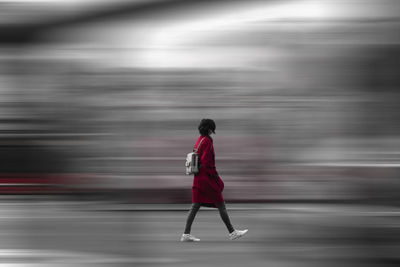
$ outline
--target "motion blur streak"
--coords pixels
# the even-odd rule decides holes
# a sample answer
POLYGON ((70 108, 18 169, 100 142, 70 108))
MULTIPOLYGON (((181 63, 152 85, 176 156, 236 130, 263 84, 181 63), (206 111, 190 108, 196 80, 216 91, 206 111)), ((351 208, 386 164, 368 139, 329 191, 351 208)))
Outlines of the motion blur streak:
POLYGON ((400 75, 400 1, 396 0, 220 0, 210 1, 172 0, 92 0, 88 1, 64 0, 0 0, 0 262, 10 266, 254 266, 394 266, 399 263, 400 233, 400 125, 400 75), (184 159, 198 137, 197 126, 201 118, 213 118, 217 126, 214 142, 217 169, 225 183, 224 196, 234 228, 250 228, 248 235, 234 243, 228 241, 224 226, 215 210, 202 208, 193 225, 193 233, 203 241, 195 244, 183 244, 178 241, 183 229, 191 198, 192 177, 185 175, 184 159))

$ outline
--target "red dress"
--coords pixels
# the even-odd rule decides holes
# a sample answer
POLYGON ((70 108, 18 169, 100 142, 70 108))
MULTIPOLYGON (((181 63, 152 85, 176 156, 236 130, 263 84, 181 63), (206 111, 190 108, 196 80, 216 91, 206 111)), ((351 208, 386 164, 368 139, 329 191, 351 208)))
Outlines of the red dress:
POLYGON ((205 137, 201 144, 198 150, 199 157, 201 166, 199 172, 194 177, 193 185, 192 190, 192 203, 202 203, 208 206, 215 207, 215 203, 223 202, 224 200, 222 194, 224 188, 224 184, 219 176, 215 166, 215 156, 212 139, 209 136, 200 136, 197 141, 195 147, 197 148, 200 141, 203 137, 205 137))

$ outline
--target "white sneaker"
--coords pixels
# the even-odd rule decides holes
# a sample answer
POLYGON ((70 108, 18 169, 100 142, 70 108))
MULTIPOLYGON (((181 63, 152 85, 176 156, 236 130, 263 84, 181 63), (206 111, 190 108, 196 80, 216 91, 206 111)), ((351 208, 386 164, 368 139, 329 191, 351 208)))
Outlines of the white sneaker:
POLYGON ((229 234, 229 238, 230 240, 234 240, 239 238, 246 234, 248 231, 248 229, 244 229, 246 230, 235 230, 231 233, 229 234))
POLYGON ((182 242, 196 242, 201 240, 197 238, 190 234, 182 234, 182 236, 180 240, 182 242))

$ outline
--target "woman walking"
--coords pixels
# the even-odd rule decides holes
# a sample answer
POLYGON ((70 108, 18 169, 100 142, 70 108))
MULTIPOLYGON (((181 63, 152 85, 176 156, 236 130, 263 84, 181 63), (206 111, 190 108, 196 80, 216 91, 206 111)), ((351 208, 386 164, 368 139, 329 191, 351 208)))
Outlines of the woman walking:
POLYGON ((190 234, 191 230, 191 226, 197 213, 201 206, 213 207, 218 209, 221 217, 226 226, 229 233, 229 238, 232 240, 239 238, 245 234, 248 230, 235 230, 231 224, 230 219, 227 212, 222 194, 224 188, 224 184, 222 180, 219 176, 215 166, 215 157, 213 145, 213 141, 210 135, 215 132, 216 126, 214 121, 210 119, 202 119, 198 127, 200 135, 197 141, 195 147, 199 156, 200 166, 200 170, 194 177, 192 192, 192 205, 187 218, 185 230, 181 238, 182 242, 200 241, 201 240, 190 234))

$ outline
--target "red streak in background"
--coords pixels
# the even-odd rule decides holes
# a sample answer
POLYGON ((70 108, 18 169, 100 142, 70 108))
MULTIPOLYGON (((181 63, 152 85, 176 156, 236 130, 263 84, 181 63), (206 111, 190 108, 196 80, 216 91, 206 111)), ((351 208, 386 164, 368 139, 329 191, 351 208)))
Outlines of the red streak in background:
POLYGON ((89 192, 94 190, 89 187, 94 184, 96 179, 96 175, 80 174, 58 174, 54 173, 50 174, 49 173, 39 174, 0 174, 0 194, 49 194, 66 193, 89 192))

